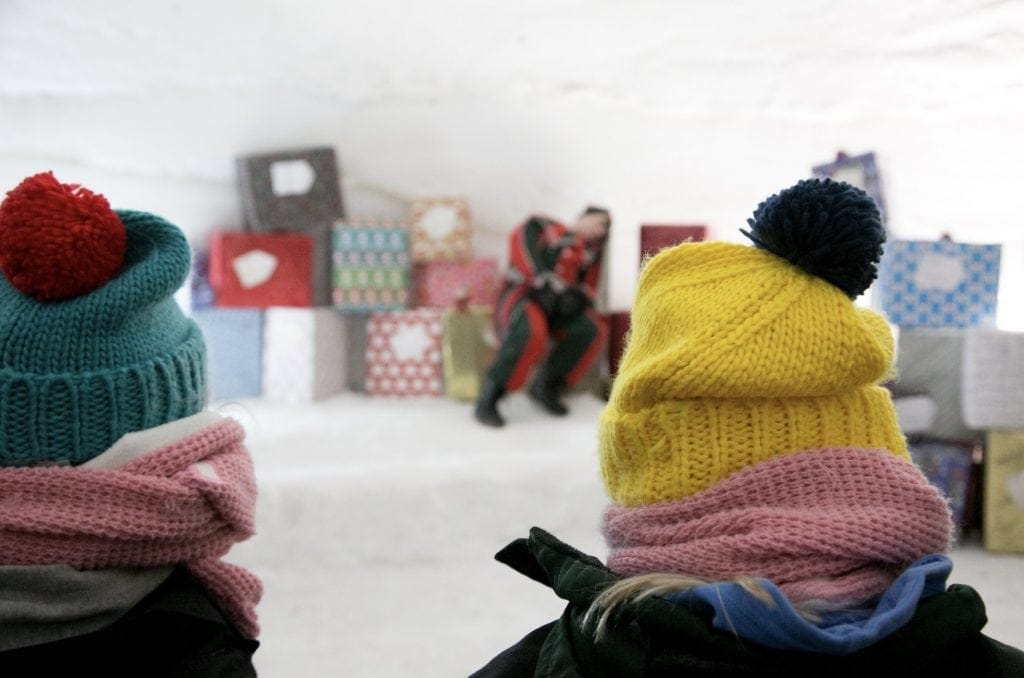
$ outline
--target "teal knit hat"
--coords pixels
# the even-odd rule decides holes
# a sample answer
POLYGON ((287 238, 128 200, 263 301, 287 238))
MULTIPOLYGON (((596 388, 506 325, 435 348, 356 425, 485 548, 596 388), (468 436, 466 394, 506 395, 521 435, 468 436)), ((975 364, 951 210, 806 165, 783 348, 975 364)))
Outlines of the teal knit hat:
POLYGON ((49 172, 25 179, 0 205, 0 330, 0 466, 26 466, 44 464, 80 464, 100 454, 126 433, 156 426, 200 412, 205 404, 205 348, 199 328, 182 313, 172 296, 186 279, 190 264, 190 250, 182 231, 159 217, 139 211, 111 211, 105 198, 77 186, 61 184, 49 172))

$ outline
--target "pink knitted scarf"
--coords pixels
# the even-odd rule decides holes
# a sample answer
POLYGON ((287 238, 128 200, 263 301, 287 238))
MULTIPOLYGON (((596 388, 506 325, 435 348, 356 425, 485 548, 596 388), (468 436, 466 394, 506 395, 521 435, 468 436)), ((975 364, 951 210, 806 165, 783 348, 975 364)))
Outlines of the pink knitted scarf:
POLYGON ((613 506, 605 512, 603 530, 610 549, 609 568, 622 575, 671 572, 721 581, 743 576, 763 577, 773 582, 793 601, 821 600, 844 605, 868 600, 884 592, 900 572, 925 554, 945 551, 950 544, 951 526, 948 504, 913 465, 884 451, 847 448, 814 450, 777 457, 739 471, 704 491, 680 500, 632 508, 613 506))
POLYGON ((255 607, 262 594, 261 581, 251 573, 221 560, 233 544, 254 534, 255 480, 251 460, 242 443, 244 431, 234 420, 225 419, 190 436, 110 470, 81 467, 0 468, 0 564, 17 565, 65 564, 84 570, 117 567, 143 567, 181 564, 202 582, 246 636, 257 637, 258 629, 255 607))

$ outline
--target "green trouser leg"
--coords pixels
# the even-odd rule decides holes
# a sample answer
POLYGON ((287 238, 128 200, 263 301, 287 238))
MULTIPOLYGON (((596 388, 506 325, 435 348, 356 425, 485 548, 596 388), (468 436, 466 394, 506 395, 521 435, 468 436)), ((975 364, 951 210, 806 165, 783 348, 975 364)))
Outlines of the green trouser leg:
POLYGON ((543 378, 554 384, 572 385, 581 378, 598 354, 602 345, 605 332, 600 320, 587 313, 582 313, 567 317, 555 319, 552 323, 552 328, 556 336, 560 337, 557 345, 551 353, 543 367, 543 378))
POLYGON ((538 306, 526 297, 516 303, 508 317, 508 321, 502 333, 502 342, 496 358, 486 376, 496 384, 501 385, 508 391, 514 391, 522 388, 530 372, 543 356, 547 346, 548 332, 547 320, 538 306))

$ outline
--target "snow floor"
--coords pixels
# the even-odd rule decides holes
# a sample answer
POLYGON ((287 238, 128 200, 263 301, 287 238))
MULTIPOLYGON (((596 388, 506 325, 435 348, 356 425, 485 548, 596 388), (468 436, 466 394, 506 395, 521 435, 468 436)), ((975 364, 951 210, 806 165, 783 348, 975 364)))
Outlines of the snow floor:
MULTIPOLYGON (((494 561, 492 554, 536 524, 591 555, 605 555, 597 525, 606 501, 597 470, 596 424, 603 402, 584 393, 570 397, 571 415, 562 419, 546 416, 519 394, 506 398, 501 407, 509 423, 504 430, 490 430, 471 421, 470 405, 443 399, 385 399, 348 394, 304 406, 250 401, 220 405, 221 412, 237 418, 246 426, 260 487, 257 536, 234 549, 230 559, 251 569, 263 579, 266 594, 259 608, 262 632, 256 664, 262 678, 308 676, 391 677, 464 677, 532 629, 557 617, 563 607, 551 591, 494 561)), ((986 633, 1004 642, 1024 647, 1024 556, 989 554, 975 544, 956 549, 953 580, 975 586, 986 600, 990 621, 986 633)))

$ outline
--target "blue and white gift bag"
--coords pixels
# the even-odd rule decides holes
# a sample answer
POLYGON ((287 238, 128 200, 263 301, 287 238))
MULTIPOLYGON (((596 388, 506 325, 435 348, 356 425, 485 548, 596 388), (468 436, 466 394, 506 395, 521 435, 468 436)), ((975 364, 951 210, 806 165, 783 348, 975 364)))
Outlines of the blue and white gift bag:
POLYGON ((891 241, 886 244, 879 271, 876 293, 881 300, 882 309, 891 322, 901 327, 960 328, 995 325, 1001 246, 966 244, 944 239, 937 241, 891 241))

